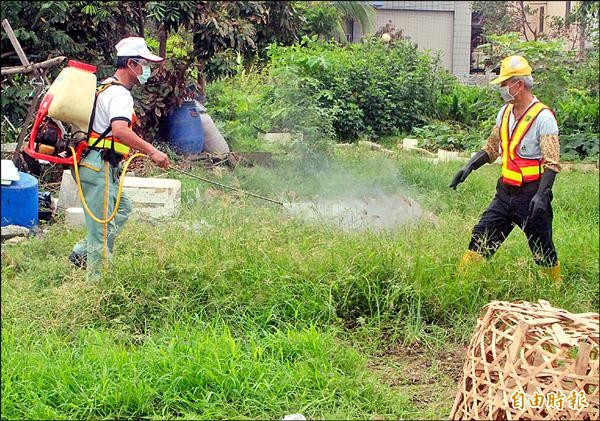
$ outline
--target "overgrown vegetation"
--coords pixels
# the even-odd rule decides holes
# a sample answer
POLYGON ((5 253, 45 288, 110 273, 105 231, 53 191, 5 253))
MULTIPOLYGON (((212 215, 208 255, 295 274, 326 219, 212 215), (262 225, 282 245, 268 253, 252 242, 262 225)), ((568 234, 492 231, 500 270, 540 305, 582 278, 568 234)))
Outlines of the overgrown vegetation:
MULTIPOLYGON (((293 159, 278 161, 276 168, 240 168, 220 181, 277 198, 341 197, 358 188, 410 194, 441 218, 438 226, 422 225, 384 233, 344 232, 324 225, 308 225, 279 208, 246 197, 212 193, 212 201, 206 200, 207 186, 182 177, 184 211, 177 219, 159 224, 140 220, 128 224, 118 241, 113 271, 99 285, 86 282, 83 273, 70 267, 66 257, 83 230, 67 230, 63 224, 51 225, 46 236, 2 249, 2 414, 7 418, 269 418, 280 418, 287 413, 300 412, 311 418, 362 419, 373 417, 439 419, 448 415, 454 396, 454 384, 438 372, 434 382, 444 382, 447 392, 434 412, 411 400, 401 387, 383 384, 368 363, 375 356, 386 359, 385 350, 418 346, 437 351, 468 341, 481 307, 491 300, 549 300, 553 305, 575 312, 598 311, 598 174, 573 172, 561 174, 556 183, 554 236, 566 279, 560 290, 541 276, 530 255, 525 237, 516 230, 491 261, 462 276, 456 276, 456 263, 467 244, 470 230, 491 198, 499 166, 481 167, 456 193, 446 187, 460 163, 438 164, 433 177, 430 163, 405 155, 396 160, 349 150, 308 175, 293 159)), ((389 366, 400 379, 407 377, 402 365, 389 366)))
MULTIPOLYGON (((458 276, 455 265, 467 244, 470 230, 491 199, 499 168, 492 165, 481 168, 454 192, 447 185, 461 163, 433 164, 406 154, 396 159, 333 143, 367 139, 389 145, 405 135, 418 137, 423 148, 469 151, 482 147, 503 101, 490 86, 466 86, 442 68, 438 57, 420 51, 391 25, 355 45, 337 41, 343 17, 353 13, 368 26, 370 9, 345 2, 6 2, 1 5, 32 61, 47 59, 37 49, 99 64, 100 78, 112 72, 114 42, 127 34, 144 33, 151 48, 170 59, 143 90, 136 90, 142 131, 148 140, 164 140, 159 132, 168 111, 183 100, 206 93, 208 110, 235 151, 274 151, 274 168, 253 167, 201 175, 287 202, 345 198, 358 193, 406 194, 440 217, 436 225, 424 223, 384 232, 345 232, 325 224, 307 224, 284 210, 243 196, 214 191, 190 178, 182 179, 183 210, 176 220, 130 222, 119 238, 112 272, 95 285, 66 260, 74 242, 84 234, 82 229, 70 230, 61 222, 48 226, 48 233, 14 246, 2 245, 2 417, 9 419, 135 418, 170 419, 279 418, 297 411, 313 419, 438 419, 448 416, 457 381, 442 369, 448 360, 434 357, 448 349, 458 348, 460 372, 465 347, 482 307, 492 300, 545 300, 573 312, 598 311, 599 242, 598 173, 564 172, 554 184, 554 236, 565 280, 559 289, 532 262, 526 238, 516 229, 492 260, 458 276), (407 386, 422 387, 393 356, 404 349, 422 350, 430 364, 424 376, 441 389, 423 404, 407 386), (264 132, 291 133, 291 142, 276 146, 262 141, 264 132), (391 43, 380 40, 381 31, 391 31, 391 43), (386 366, 383 376, 374 362, 386 366)), ((488 35, 488 44, 482 47, 491 68, 509 54, 523 54, 534 68, 535 94, 554 109, 560 126, 564 159, 597 159, 599 124, 598 51, 582 60, 555 40, 520 41, 514 34, 488 35)), ((18 127, 3 126, 2 142, 14 140, 33 89, 24 76, 2 80, 2 114, 18 127)), ((2 34, 2 53, 10 48, 2 34)))
MULTIPOLYGON (((258 135, 266 131, 301 131, 310 142, 308 131, 327 133, 326 138, 348 143, 364 137, 376 141, 392 136, 409 135, 420 137, 424 146, 431 149, 476 150, 489 133, 501 104, 499 95, 490 88, 464 85, 442 68, 438 58, 419 51, 410 40, 403 39, 401 31, 387 26, 359 43, 345 44, 330 40, 336 33, 339 40, 342 18, 352 16, 367 28, 372 25, 372 6, 356 2, 124 2, 123 7, 115 2, 50 2, 28 3, 2 2, 2 12, 11 20, 31 60, 44 59, 36 51, 41 48, 53 54, 63 54, 100 65, 99 76, 104 78, 111 70, 114 43, 126 34, 144 33, 151 47, 170 58, 143 89, 135 89, 139 110, 139 130, 152 140, 167 140, 159 129, 166 124, 167 113, 186 99, 203 97, 205 81, 213 82, 208 88, 209 107, 225 128, 227 139, 234 147, 251 148, 257 144, 258 135), (116 16, 120 30, 115 32, 107 24, 105 16, 116 16), (389 44, 381 42, 379 35, 383 29, 390 31, 393 39, 389 44), (304 105, 312 110, 297 128, 304 105)), ((496 68, 503 57, 513 54, 525 55, 534 69, 535 94, 555 110, 561 131, 564 159, 597 159, 599 133, 598 50, 591 51, 584 60, 581 53, 566 48, 565 37, 536 37, 531 41, 522 41, 517 33, 495 35, 486 28, 487 44, 481 46, 488 67, 496 68)), ((32 89, 26 78, 18 75, 3 82, 2 113, 19 129, 32 89)), ((587 22, 585 35, 592 36, 598 7, 591 2, 583 2, 573 12, 572 23, 587 22)), ((514 27, 514 16, 509 14, 496 20, 485 5, 477 5, 488 18, 488 23, 514 27)), ((14 140, 17 130, 3 130, 3 141, 14 140)), ((2 50, 9 50, 7 37, 2 34, 2 50)), ((518 2, 508 2, 503 7, 514 8, 518 2)))

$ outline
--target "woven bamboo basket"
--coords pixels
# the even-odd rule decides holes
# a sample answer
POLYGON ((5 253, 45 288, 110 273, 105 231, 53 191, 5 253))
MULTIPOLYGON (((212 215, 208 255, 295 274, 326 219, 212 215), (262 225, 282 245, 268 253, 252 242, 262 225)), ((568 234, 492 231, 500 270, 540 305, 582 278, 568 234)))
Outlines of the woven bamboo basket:
POLYGON ((505 420, 521 419, 570 420, 598 420, 600 416, 599 407, 599 313, 574 314, 551 306, 547 301, 540 300, 538 305, 526 302, 512 303, 495 301, 488 304, 484 317, 479 319, 469 347, 461 382, 450 416, 450 420, 467 419, 482 419, 505 420))

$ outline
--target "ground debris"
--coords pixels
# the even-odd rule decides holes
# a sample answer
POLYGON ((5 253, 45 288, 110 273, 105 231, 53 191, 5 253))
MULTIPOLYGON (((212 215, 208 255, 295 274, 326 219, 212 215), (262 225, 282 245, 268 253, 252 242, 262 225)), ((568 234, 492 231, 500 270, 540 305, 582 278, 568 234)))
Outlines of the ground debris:
POLYGON ((13 225, 10 225, 1 227, 1 237, 2 241, 11 239, 15 237, 25 237, 30 234, 30 230, 25 227, 13 225))

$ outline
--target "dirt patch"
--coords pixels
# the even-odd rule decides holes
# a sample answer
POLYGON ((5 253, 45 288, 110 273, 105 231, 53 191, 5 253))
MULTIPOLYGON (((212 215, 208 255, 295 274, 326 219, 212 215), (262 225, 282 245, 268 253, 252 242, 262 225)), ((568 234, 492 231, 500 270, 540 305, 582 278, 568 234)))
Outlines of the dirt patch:
POLYGON ((438 370, 457 384, 461 378, 466 352, 466 348, 456 345, 446 347, 442 350, 436 352, 417 346, 404 347, 399 345, 388 348, 383 351, 380 357, 384 360, 391 360, 402 364, 404 367, 406 378, 415 384, 436 382, 436 378, 429 378, 423 375, 424 371, 431 369, 438 370))
POLYGON ((444 347, 444 349, 436 352, 417 346, 404 347, 399 345, 395 345, 387 348, 370 358, 368 365, 369 370, 379 378, 382 384, 399 391, 408 398, 419 409, 419 417, 435 419, 447 418, 453 404, 459 382, 461 378, 466 348, 455 345, 444 347))

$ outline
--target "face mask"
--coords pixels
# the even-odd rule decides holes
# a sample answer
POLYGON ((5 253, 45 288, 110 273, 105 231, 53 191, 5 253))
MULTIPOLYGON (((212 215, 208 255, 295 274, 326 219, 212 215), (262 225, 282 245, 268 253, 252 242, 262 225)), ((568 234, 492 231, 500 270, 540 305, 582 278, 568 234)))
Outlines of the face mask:
POLYGON ((517 82, 516 82, 509 86, 499 87, 499 91, 501 96, 505 102, 510 102, 514 101, 515 97, 520 91, 519 91, 513 95, 511 95, 509 91, 517 82))
POLYGON ((138 79, 143 86, 146 82, 147 82, 151 75, 151 70, 149 66, 141 66, 143 67, 143 71, 142 74, 137 76, 138 79))
POLYGON ((138 80, 139 80, 140 84, 144 85, 147 82, 151 75, 151 70, 149 66, 142 66, 143 71, 141 75, 136 75, 138 74, 134 71, 138 80))

